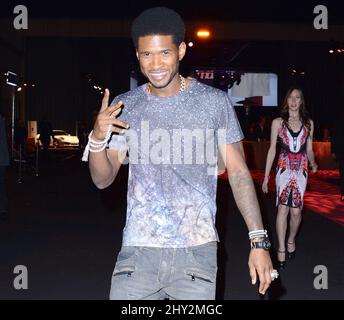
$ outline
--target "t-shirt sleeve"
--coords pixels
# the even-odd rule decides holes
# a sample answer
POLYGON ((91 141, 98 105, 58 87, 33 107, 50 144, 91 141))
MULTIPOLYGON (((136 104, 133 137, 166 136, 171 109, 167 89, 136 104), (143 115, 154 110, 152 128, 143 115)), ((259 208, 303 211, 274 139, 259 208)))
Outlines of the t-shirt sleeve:
MULTIPOLYGON (((127 150, 128 148, 127 142, 125 136, 122 134, 113 133, 107 144, 107 147, 110 149, 121 150, 127 150)), ((122 100, 123 102, 121 95, 114 98, 110 105, 113 105, 117 103, 122 100)), ((124 121, 123 112, 116 118, 123 121, 124 121)))
POLYGON ((219 145, 224 144, 231 144, 243 140, 244 136, 241 129, 236 113, 233 107, 227 94, 223 93, 224 94, 219 95, 216 108, 218 112, 217 113, 217 131, 218 143, 219 145))

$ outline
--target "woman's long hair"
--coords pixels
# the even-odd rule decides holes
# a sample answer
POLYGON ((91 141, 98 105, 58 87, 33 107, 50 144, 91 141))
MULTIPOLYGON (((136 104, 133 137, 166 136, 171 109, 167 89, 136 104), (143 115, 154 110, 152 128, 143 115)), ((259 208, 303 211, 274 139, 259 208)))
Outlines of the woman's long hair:
POLYGON ((300 119, 303 125, 305 125, 310 132, 311 126, 309 114, 305 107, 305 101, 304 96, 302 90, 298 87, 291 87, 287 92, 282 105, 280 115, 285 125, 288 126, 289 114, 288 99, 291 94, 294 90, 298 90, 300 94, 301 100, 300 108, 299 109, 300 119))

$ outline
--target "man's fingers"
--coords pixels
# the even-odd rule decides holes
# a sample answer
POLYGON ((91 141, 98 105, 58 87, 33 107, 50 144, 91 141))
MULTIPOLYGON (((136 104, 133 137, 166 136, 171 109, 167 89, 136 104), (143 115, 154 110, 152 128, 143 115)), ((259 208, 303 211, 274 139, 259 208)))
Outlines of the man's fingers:
POLYGON ((251 280, 252 285, 255 285, 256 284, 257 276, 255 268, 251 265, 249 265, 249 271, 251 279, 251 280))
POLYGON ((259 281, 259 293, 261 294, 265 294, 266 288, 266 279, 265 272, 264 272, 261 270, 258 271, 259 281))
POLYGON ((119 127, 112 126, 111 129, 111 131, 117 133, 121 134, 125 132, 125 129, 117 128, 119 127))
POLYGON ((121 106, 118 108, 109 115, 111 116, 109 117, 116 118, 121 111, 122 110, 121 106))
POLYGON ((115 125, 120 126, 127 129, 128 127, 129 129, 129 125, 126 123, 120 120, 116 119, 115 121, 115 125))
POLYGON ((266 269, 264 274, 265 276, 265 284, 263 289, 263 293, 261 294, 265 294, 269 287, 271 283, 271 277, 270 270, 268 269, 266 269))
POLYGON ((119 109, 121 109, 121 108, 123 104, 122 100, 121 102, 120 100, 119 102, 113 105, 109 106, 106 110, 106 112, 108 115, 112 115, 114 112, 115 111, 119 109))
POLYGON ((259 293, 264 295, 269 287, 271 283, 271 278, 270 269, 265 269, 264 271, 262 270, 258 272, 260 284, 259 289, 259 293))
POLYGON ((100 112, 105 111, 109 104, 109 96, 110 94, 108 89, 105 89, 104 95, 102 101, 100 112))
POLYGON ((111 119, 106 121, 102 124, 109 126, 107 125, 113 125, 122 127, 127 129, 128 127, 129 129, 129 125, 126 123, 118 119, 111 119))

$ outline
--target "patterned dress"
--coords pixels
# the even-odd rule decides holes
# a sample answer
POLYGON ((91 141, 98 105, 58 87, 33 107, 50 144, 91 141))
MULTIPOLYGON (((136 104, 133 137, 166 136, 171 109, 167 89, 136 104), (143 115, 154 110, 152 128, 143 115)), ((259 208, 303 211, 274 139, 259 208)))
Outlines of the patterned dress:
POLYGON ((308 173, 308 159, 306 151, 307 141, 309 131, 306 126, 302 125, 298 133, 293 132, 282 120, 278 133, 278 141, 279 139, 281 149, 276 170, 276 184, 277 194, 276 205, 282 204, 294 208, 303 208, 303 198, 307 183, 308 173))

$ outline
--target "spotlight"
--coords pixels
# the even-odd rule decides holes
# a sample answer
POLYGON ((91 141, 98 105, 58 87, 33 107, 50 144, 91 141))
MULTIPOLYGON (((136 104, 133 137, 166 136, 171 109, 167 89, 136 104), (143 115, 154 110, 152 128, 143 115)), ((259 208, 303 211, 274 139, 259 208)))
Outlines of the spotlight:
POLYGON ((194 43, 193 45, 193 42, 189 42, 188 45, 189 47, 193 47, 194 43))
POLYGON ((210 36, 210 31, 205 29, 200 29, 202 30, 198 30, 197 33, 197 37, 204 39, 208 39, 210 36))

